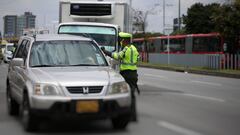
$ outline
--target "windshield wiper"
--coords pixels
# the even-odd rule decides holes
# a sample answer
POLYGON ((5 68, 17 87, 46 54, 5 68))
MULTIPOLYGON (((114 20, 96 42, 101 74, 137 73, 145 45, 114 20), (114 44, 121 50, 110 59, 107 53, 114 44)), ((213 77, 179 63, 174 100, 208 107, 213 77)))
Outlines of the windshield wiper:
POLYGON ((99 66, 101 65, 93 64, 77 64, 73 65, 68 65, 71 66, 99 66))
POLYGON ((35 66, 30 66, 33 67, 56 67, 58 65, 33 65, 35 66))

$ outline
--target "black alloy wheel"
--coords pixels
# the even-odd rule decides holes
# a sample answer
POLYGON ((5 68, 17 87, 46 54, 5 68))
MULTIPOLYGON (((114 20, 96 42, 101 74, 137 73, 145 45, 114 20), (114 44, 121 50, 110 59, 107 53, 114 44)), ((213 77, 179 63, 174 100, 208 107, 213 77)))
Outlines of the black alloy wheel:
POLYGON ((19 105, 12 97, 11 93, 11 89, 9 83, 7 83, 7 90, 6 94, 7 98, 7 106, 8 114, 12 116, 17 116, 19 113, 19 105))
POLYGON ((117 129, 124 130, 127 126, 130 121, 130 115, 121 115, 117 117, 112 119, 112 124, 114 129, 117 129))
POLYGON ((31 110, 29 102, 28 95, 29 94, 25 93, 24 94, 23 100, 21 108, 21 113, 23 125, 25 130, 29 132, 34 131, 36 131, 38 128, 38 120, 36 116, 34 116, 34 115, 31 111, 31 110))

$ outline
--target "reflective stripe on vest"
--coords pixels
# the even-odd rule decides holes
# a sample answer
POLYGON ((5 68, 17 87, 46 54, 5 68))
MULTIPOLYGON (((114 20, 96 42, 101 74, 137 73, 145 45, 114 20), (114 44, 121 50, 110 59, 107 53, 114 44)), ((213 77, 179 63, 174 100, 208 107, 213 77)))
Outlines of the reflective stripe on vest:
MULTIPOLYGON (((134 63, 134 60, 134 49, 132 45, 128 47, 127 50, 126 52, 125 50, 125 57, 123 58, 120 66, 120 70, 136 70, 137 68, 137 57, 134 63), (128 50, 129 49, 131 50, 128 50)), ((136 51, 135 53, 138 53, 137 50, 135 50, 136 51)))

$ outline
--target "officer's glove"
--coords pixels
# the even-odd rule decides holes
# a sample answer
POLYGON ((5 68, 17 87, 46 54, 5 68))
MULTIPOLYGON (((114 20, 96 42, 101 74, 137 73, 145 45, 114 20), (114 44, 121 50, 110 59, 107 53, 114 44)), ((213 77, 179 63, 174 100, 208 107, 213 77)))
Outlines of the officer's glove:
POLYGON ((106 55, 110 57, 112 56, 112 53, 106 50, 105 51, 105 47, 101 47, 101 49, 104 53, 106 55))
POLYGON ((105 47, 101 47, 101 49, 104 53, 105 50, 105 47))

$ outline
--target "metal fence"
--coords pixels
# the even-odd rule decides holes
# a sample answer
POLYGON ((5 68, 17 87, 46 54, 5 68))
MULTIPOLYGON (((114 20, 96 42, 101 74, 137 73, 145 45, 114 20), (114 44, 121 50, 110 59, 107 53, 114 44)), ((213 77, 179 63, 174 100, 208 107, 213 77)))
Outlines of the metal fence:
POLYGON ((214 69, 218 70, 225 69, 240 70, 240 55, 232 54, 169 54, 171 55, 166 54, 150 53, 148 54, 144 53, 146 54, 141 54, 141 61, 147 62, 155 64, 163 64, 176 65, 188 67, 205 67, 210 69, 214 69))
POLYGON ((220 61, 221 62, 220 69, 229 69, 236 70, 240 70, 240 54, 223 54, 219 57, 221 58, 220 61))

